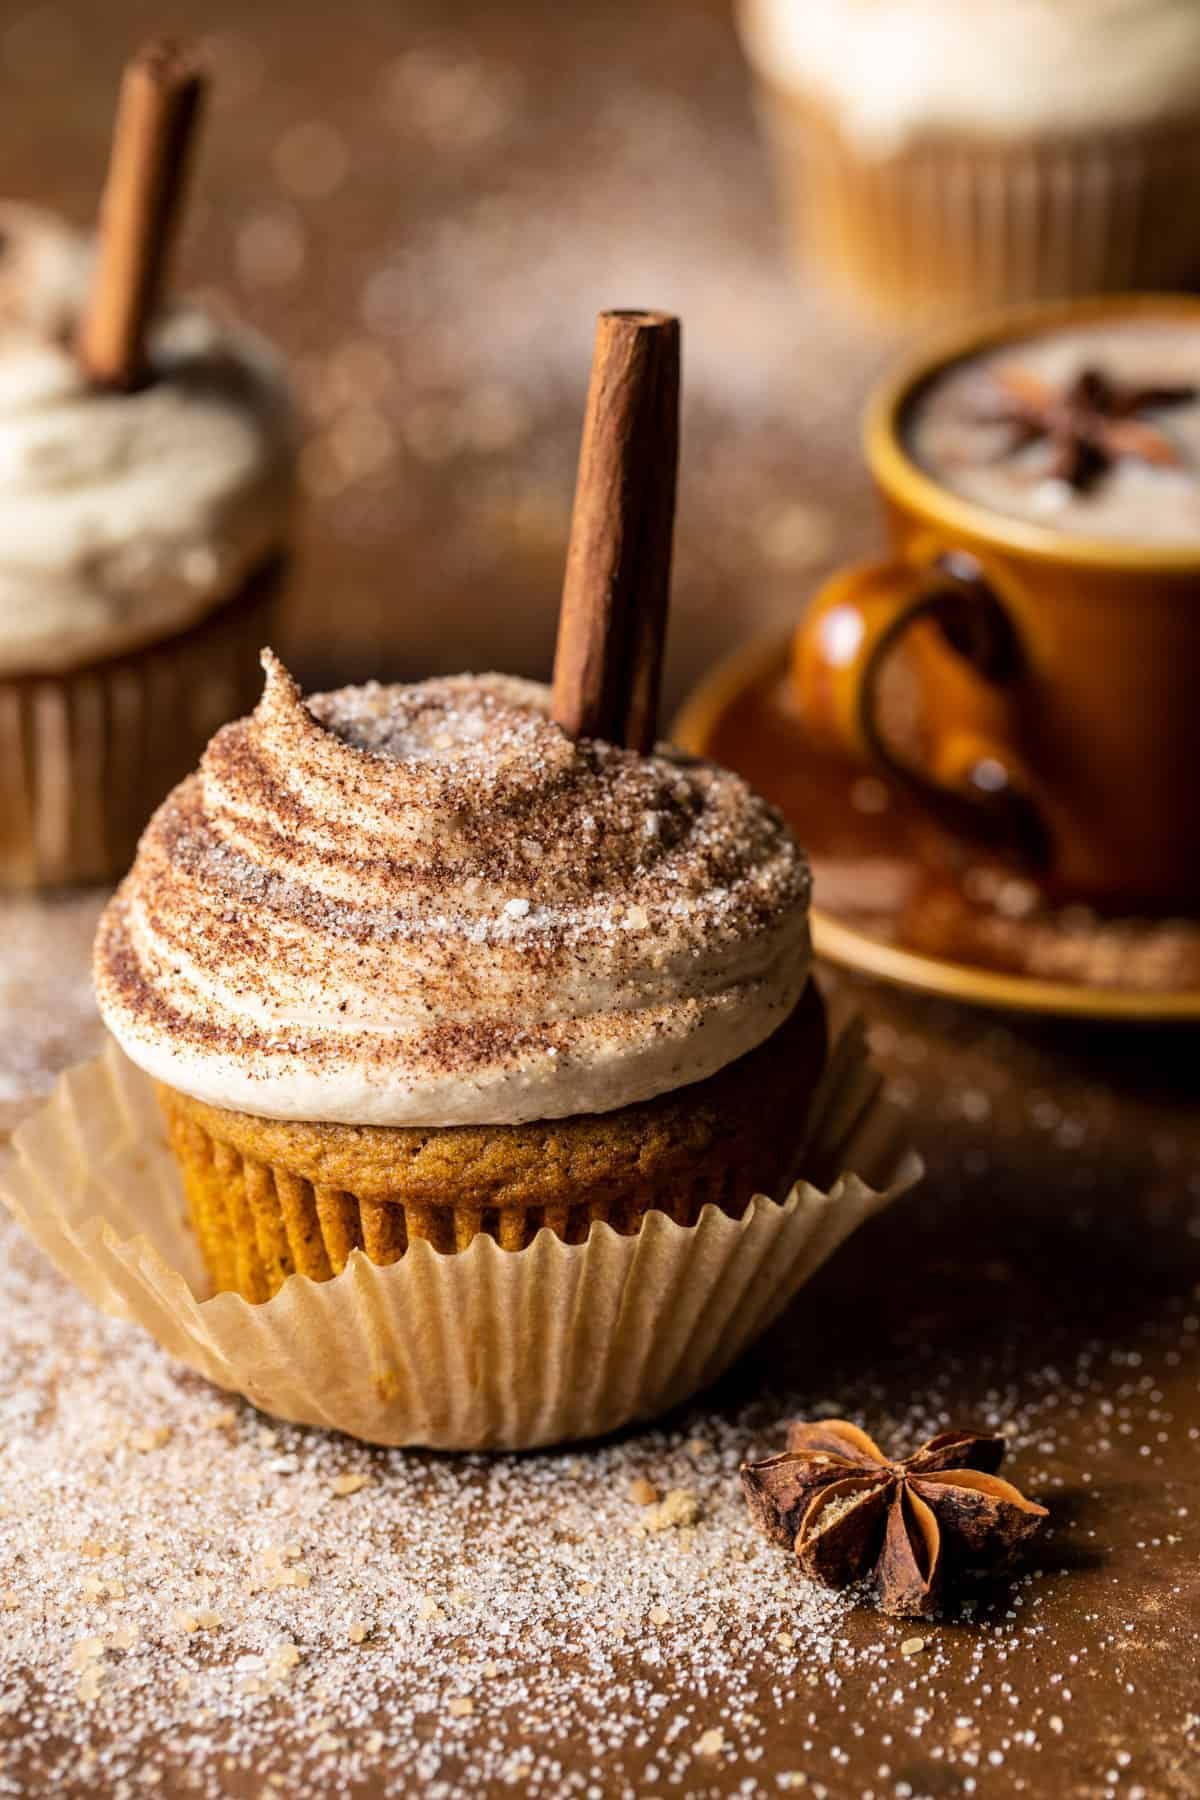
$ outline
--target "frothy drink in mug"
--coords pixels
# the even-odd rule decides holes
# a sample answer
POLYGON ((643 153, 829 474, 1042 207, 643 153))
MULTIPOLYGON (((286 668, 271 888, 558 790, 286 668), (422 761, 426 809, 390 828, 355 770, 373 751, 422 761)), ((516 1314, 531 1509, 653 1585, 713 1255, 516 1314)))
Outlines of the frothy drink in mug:
POLYGON ((1020 859, 1051 893, 1126 908, 1200 910, 1200 351, 1200 302, 1182 294, 1081 302, 1002 317, 959 332, 881 385, 867 410, 866 451, 885 504, 892 555, 842 571, 823 587, 797 633, 794 666, 800 704, 812 734, 906 784, 943 828, 940 849, 990 845, 1020 859), (919 682, 925 736, 916 763, 890 744, 878 706, 880 670, 902 643, 919 682))
POLYGON ((1050 331, 955 363, 937 374, 913 397, 903 428, 914 460, 951 491, 991 510, 1074 534, 1145 544, 1191 546, 1200 544, 1200 331, 1171 321, 1135 318, 1050 331))

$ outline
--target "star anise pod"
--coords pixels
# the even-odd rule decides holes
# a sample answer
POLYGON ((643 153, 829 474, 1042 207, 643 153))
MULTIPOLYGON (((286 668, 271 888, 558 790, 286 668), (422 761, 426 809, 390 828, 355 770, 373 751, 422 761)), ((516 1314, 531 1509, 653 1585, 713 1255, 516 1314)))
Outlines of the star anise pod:
POLYGON ((1195 400, 1198 389, 1188 385, 1117 384, 1096 367, 1084 368, 1067 386, 1057 389, 1027 369, 1012 366, 993 372, 990 379, 998 391, 997 403, 979 414, 981 421, 1007 425, 1012 433, 1006 454, 1043 439, 1051 449, 1050 474, 1082 492, 1119 460, 1130 456, 1159 466, 1180 466, 1180 450, 1167 434, 1138 415, 1195 400))
POLYGON ((874 1574, 879 1609, 895 1616, 925 1616, 936 1610, 947 1572, 958 1568, 1001 1568, 1048 1513, 994 1473, 1006 1450, 1002 1436, 950 1431, 932 1438, 904 1460, 889 1460, 863 1430, 847 1421, 832 1419, 790 1426, 786 1452, 741 1467, 741 1476, 752 1516, 769 1538, 794 1550, 807 1576, 835 1589, 874 1574))

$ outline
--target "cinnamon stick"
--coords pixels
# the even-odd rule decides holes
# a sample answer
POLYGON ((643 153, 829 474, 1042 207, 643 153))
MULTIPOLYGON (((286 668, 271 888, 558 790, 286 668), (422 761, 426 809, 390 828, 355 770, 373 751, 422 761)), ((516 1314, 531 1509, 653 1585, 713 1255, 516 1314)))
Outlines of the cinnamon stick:
POLYGON ((95 275, 77 337, 76 352, 89 377, 98 385, 128 390, 147 379, 146 331, 159 302, 207 81, 193 58, 168 41, 155 41, 143 48, 127 65, 122 81, 101 211, 95 275))
POLYGON ((678 450, 680 323, 665 313, 613 311, 599 315, 587 401, 560 614, 553 683, 552 717, 573 736, 597 736, 645 752, 654 746, 669 593, 678 450))

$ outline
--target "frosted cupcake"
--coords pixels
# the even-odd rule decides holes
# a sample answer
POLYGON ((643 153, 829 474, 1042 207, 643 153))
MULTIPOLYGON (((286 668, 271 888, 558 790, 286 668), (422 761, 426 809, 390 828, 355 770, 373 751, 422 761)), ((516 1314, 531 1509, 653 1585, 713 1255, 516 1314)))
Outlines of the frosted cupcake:
POLYGON ((193 763, 214 727, 252 704, 253 649, 264 640, 288 532, 293 486, 293 431, 278 362, 257 338, 186 307, 163 304, 166 275, 207 85, 203 70, 185 48, 155 39, 129 60, 123 75, 95 246, 49 216, 14 206, 0 208, 0 889, 113 878, 126 869, 147 813, 193 763))
POLYGON ((103 917, 96 945, 96 989, 106 1024, 129 1056, 156 1079, 213 1284, 261 1302, 297 1270, 319 1281, 338 1274, 357 1245, 376 1263, 394 1262, 415 1238, 458 1252, 483 1231, 511 1250, 526 1246, 542 1226, 575 1243, 599 1220, 632 1234, 655 1207, 688 1226, 709 1201, 736 1218, 757 1192, 780 1197, 798 1175, 810 1103, 825 1061, 825 1015, 809 980, 808 865, 780 818, 736 776, 661 748, 647 754, 567 733, 550 718, 547 689, 496 675, 347 689, 303 700, 279 662, 266 655, 267 688, 253 716, 225 728, 149 825, 133 868, 103 917))
POLYGON ((293 505, 293 426, 278 360, 258 338, 182 305, 163 314, 149 335, 150 378, 128 394, 93 386, 70 346, 91 272, 89 243, 48 216, 0 208, 0 887, 110 878, 127 868, 149 811, 190 767, 215 727, 253 703, 255 653, 268 627, 293 505))
POLYGON ((831 277, 879 312, 907 315, 1013 300, 1179 283, 1200 265, 1200 22, 1195 0, 916 0, 738 0, 744 41, 760 82, 764 116, 795 237, 831 277))

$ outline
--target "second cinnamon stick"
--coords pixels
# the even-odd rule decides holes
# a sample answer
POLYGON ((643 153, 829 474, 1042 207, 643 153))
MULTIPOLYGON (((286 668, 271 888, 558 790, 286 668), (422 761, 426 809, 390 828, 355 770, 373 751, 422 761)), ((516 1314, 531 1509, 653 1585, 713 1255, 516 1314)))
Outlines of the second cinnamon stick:
POLYGON ((95 384, 124 389, 136 387, 146 376, 145 335, 160 298, 205 88, 204 77, 193 59, 168 42, 155 41, 130 60, 123 77, 100 218, 96 271, 77 339, 77 355, 95 384))

